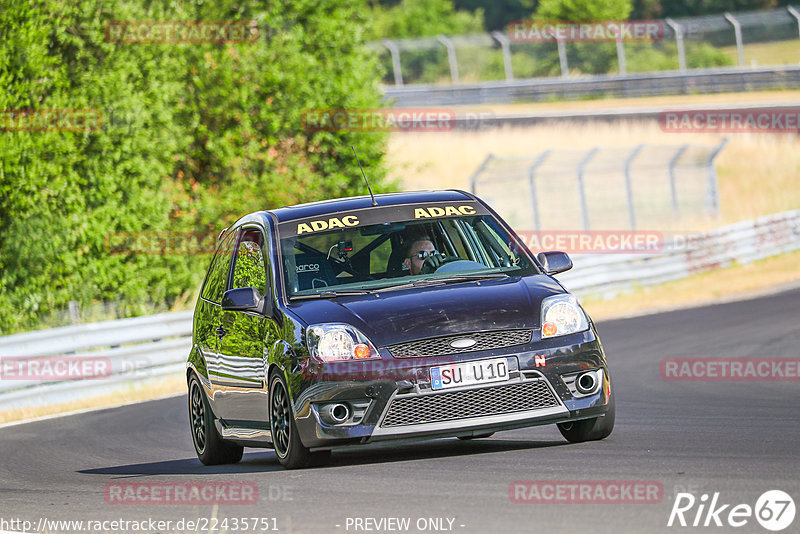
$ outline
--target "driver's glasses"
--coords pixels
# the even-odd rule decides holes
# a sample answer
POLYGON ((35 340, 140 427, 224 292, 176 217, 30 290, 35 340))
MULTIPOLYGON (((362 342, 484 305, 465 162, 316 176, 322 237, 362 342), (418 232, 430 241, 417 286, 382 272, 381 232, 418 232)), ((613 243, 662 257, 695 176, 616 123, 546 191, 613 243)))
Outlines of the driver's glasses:
POLYGON ((433 251, 421 251, 409 257, 413 258, 415 257, 424 260, 433 255, 439 254, 437 253, 439 252, 435 250, 433 251))

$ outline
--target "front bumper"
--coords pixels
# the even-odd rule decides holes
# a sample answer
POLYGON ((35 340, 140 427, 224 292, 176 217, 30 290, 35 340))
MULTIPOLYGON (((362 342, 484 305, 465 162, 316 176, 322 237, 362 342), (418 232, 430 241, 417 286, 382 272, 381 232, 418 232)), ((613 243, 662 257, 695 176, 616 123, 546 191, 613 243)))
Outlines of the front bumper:
POLYGON ((475 435, 504 430, 604 416, 611 393, 611 383, 603 350, 593 328, 585 332, 523 346, 521 351, 499 350, 456 355, 450 357, 394 359, 385 354, 380 373, 369 372, 376 364, 355 367, 369 362, 356 362, 345 367, 330 366, 324 369, 306 369, 308 378, 294 397, 297 428, 305 446, 318 450, 349 444, 391 440, 475 435), (505 357, 510 375, 508 381, 433 391, 430 381, 430 368, 438 365, 505 357), (572 381, 578 373, 595 370, 600 381, 598 390, 587 396, 576 392, 572 381), (322 415, 326 407, 340 403, 350 407, 352 418, 334 425, 322 415))

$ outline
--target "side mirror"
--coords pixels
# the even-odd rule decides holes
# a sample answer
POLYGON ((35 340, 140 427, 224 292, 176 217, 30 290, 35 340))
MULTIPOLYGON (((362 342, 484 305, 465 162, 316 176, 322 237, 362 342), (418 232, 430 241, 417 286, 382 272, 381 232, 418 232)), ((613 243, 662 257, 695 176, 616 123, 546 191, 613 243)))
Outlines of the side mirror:
POLYGON ((555 274, 567 271, 573 267, 572 259, 566 253, 558 251, 541 252, 537 255, 537 259, 544 269, 547 274, 555 274))
POLYGON ((246 311, 260 313, 264 313, 265 298, 260 293, 258 289, 251 287, 232 289, 224 293, 222 299, 221 306, 224 311, 246 311))

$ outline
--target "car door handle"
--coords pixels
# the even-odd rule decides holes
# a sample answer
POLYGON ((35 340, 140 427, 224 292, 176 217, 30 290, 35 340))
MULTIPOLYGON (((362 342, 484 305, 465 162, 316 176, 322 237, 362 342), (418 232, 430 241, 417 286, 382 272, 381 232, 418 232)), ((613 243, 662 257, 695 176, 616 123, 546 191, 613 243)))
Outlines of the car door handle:
POLYGON ((215 330, 215 332, 217 335, 217 336, 221 337, 225 336, 227 332, 222 326, 218 326, 215 330))

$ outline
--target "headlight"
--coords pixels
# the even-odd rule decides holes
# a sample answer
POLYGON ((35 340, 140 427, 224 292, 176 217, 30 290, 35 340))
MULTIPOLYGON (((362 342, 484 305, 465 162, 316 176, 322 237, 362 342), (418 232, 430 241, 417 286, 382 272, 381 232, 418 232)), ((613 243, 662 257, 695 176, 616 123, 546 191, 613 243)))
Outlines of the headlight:
POLYGON ((361 360, 381 357, 376 348, 364 334, 351 325, 340 323, 324 323, 309 326, 306 333, 307 343, 310 355, 318 361, 327 362, 350 360, 361 360))
POLYGON ((565 335, 583 331, 588 329, 588 321, 584 313, 578 304, 577 299, 571 294, 557 295, 545 298, 542 302, 542 309, 541 313, 542 323, 542 338, 547 338, 565 335))

